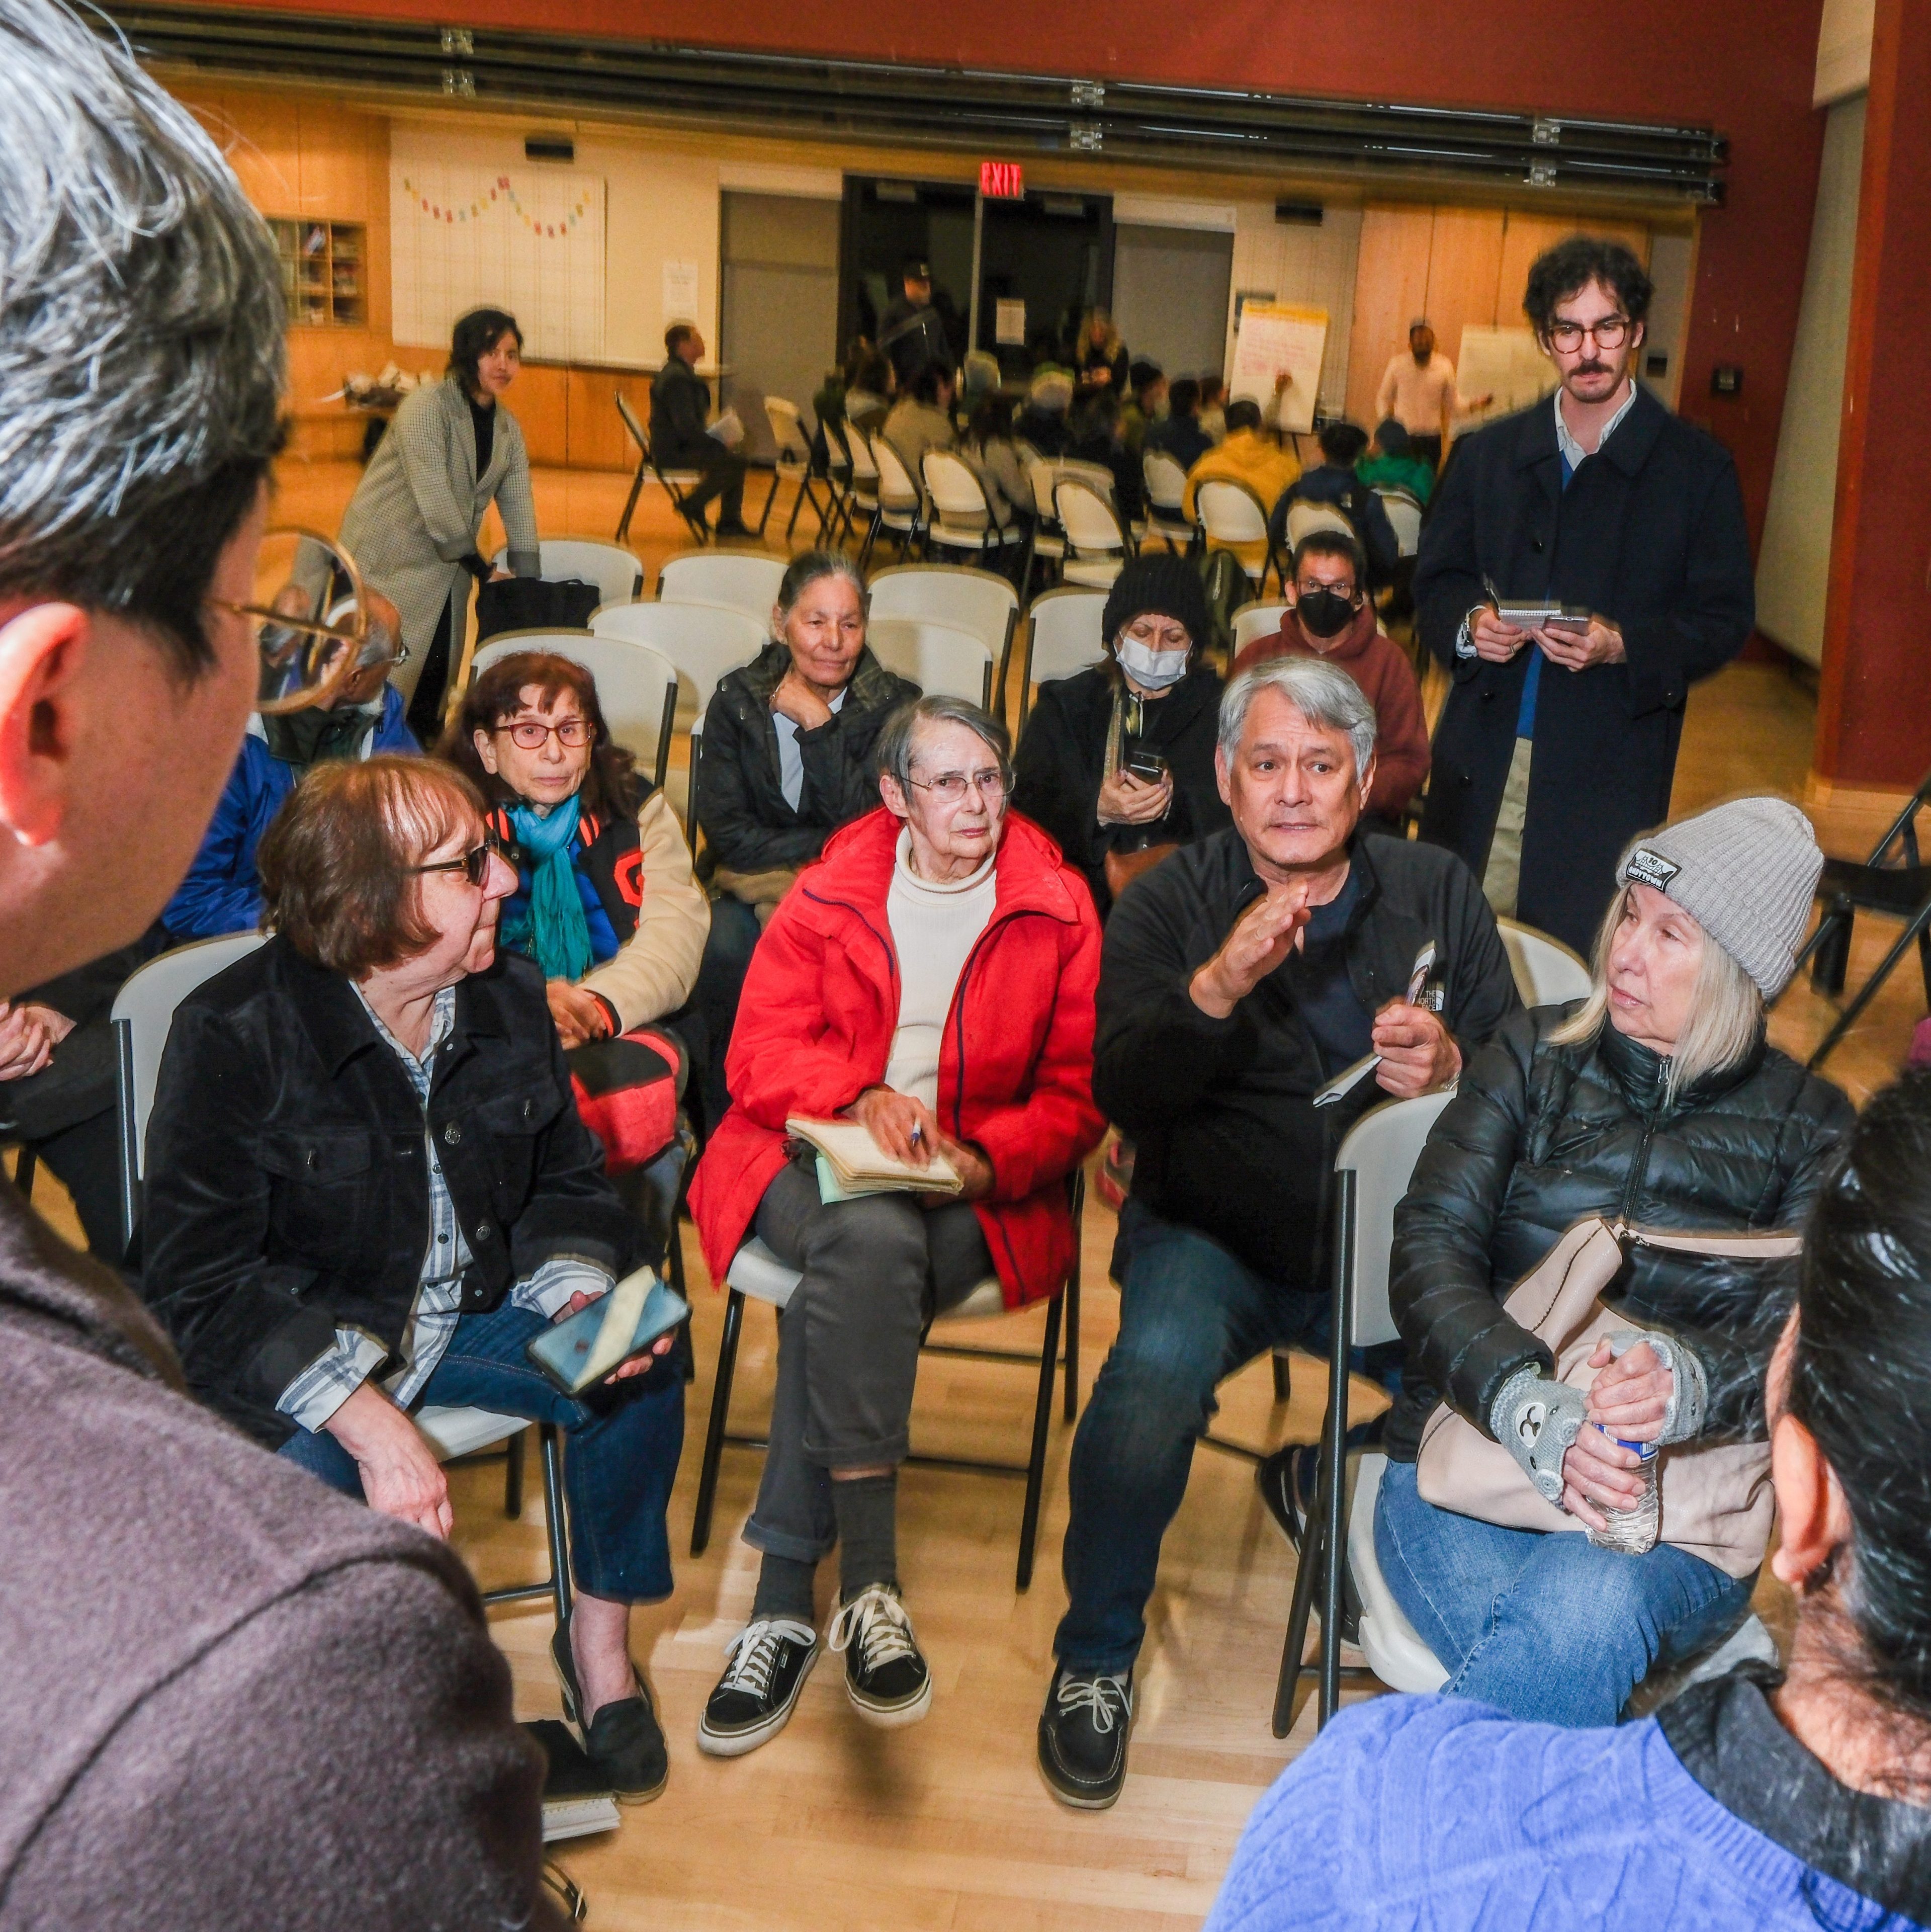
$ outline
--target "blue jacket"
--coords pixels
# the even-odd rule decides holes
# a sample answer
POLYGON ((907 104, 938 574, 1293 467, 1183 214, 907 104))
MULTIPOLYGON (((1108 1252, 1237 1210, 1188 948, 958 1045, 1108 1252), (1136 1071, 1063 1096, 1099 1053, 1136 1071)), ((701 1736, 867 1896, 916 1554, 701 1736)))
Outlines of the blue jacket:
POLYGON ((1399 540, 1378 495, 1360 481, 1352 468, 1325 462, 1304 472, 1276 504, 1270 520, 1274 542, 1285 544, 1288 509, 1297 500, 1337 506, 1354 522, 1366 556, 1371 584, 1379 586, 1391 583, 1399 556, 1399 540))
MULTIPOLYGON (((163 914, 162 922, 176 942, 255 930, 260 922, 260 886, 255 856, 260 839, 300 776, 295 766, 271 755, 259 717, 251 718, 238 758, 193 866, 163 914)), ((405 700, 393 686, 385 686, 382 713, 361 755, 382 752, 418 752, 421 748, 404 722, 405 700)))

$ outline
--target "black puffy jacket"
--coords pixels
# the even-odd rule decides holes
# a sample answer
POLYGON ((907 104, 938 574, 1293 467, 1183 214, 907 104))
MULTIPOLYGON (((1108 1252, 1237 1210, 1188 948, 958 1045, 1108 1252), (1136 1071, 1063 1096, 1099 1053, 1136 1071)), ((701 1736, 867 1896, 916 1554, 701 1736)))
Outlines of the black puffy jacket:
MULTIPOLYGON (((1577 1221, 1597 1214, 1635 1224, 1699 1231, 1781 1230, 1801 1226, 1853 1110, 1842 1092, 1762 1041, 1741 1064, 1696 1081, 1671 1105, 1664 1099, 1668 1061, 1605 1025, 1594 1043, 1557 1046, 1548 1037, 1579 1009, 1576 1004, 1514 1016, 1472 1061, 1429 1138, 1395 1220, 1390 1283, 1391 1309, 1406 1346, 1403 1390, 1387 1428, 1390 1456, 1412 1461, 1427 1414, 1441 1398, 1484 1430, 1493 1398, 1511 1373, 1531 1362, 1552 1366, 1549 1351, 1503 1311, 1501 1300, 1577 1221)), ((1700 1356, 1711 1382, 1706 1437, 1761 1435, 1762 1375, 1776 1330, 1759 1318, 1774 1279, 1764 1264, 1721 1262, 1636 1246, 1611 1292, 1638 1322, 1681 1336, 1700 1356)))

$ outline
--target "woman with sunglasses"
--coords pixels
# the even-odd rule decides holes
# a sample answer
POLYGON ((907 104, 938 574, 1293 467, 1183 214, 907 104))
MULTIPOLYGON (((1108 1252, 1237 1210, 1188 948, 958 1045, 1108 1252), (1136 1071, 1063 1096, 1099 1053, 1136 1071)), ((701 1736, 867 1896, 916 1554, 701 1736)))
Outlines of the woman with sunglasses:
POLYGON ((901 1597, 895 1552, 895 1493, 925 1324, 991 1282, 1010 1308, 1058 1293, 1075 1258, 1066 1179, 1101 1135, 1090 1088, 1101 934, 1090 894, 1044 832, 1006 808, 1012 776, 1006 728, 974 704, 929 695, 895 710, 877 739, 878 790, 884 806, 838 832, 778 908, 753 958, 728 1060, 733 1106, 709 1140, 691 1195, 712 1279, 721 1282, 739 1246, 754 1234, 801 1277, 781 1316, 769 1450, 745 1539, 763 1553, 754 1607, 700 1724, 700 1748, 715 1756, 746 1754, 782 1729, 820 1649, 814 1591, 818 1562, 839 1546, 838 1606, 825 1640, 844 1656, 847 1695, 862 1720, 888 1728, 916 1721, 929 1707, 931 1680, 901 1597), (919 1188, 846 1198, 787 1133, 791 1117, 852 1118, 881 1153, 919 1174, 942 1158, 962 1184, 956 1196, 919 1188))
POLYGON ((436 760, 384 756, 311 770, 272 826, 259 854, 270 940, 182 1001, 163 1053, 147 1137, 142 1289, 172 1336, 193 1393, 261 1444, 378 1510, 447 1538, 454 1522, 448 1481, 415 1417, 426 1406, 468 1406, 556 1424, 569 1438, 564 1465, 577 1598, 551 1654, 588 1753, 622 1797, 653 1797, 667 1776, 662 1732, 627 1648, 630 1605, 661 1599, 672 1587, 664 1514, 682 1440, 683 1376, 670 1336, 577 1399, 561 1394, 526 1360, 526 1345, 552 1322, 590 1304, 644 1258, 636 1221, 619 1199, 577 1111, 537 966, 498 950, 498 921, 517 874, 486 840, 481 798, 462 776, 436 760))

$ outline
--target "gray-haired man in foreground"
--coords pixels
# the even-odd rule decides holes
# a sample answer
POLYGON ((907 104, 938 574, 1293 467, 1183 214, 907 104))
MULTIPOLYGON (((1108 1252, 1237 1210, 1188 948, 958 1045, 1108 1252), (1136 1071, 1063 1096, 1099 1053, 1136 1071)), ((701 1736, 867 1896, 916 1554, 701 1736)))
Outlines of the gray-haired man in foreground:
MULTIPOLYGON (((0 1928, 513 1928, 553 1922, 540 1888, 539 1768, 511 1721, 508 1677, 460 1562, 436 1540, 334 1496, 191 1404, 169 1345, 115 1276, 70 1251, 0 1184, 0 1928)), ((251 602, 283 378, 283 312, 271 242, 220 157, 184 111, 64 10, 38 0, 0 0, 0 994, 36 984, 140 934, 194 854, 258 690, 257 633, 238 607, 251 602)))

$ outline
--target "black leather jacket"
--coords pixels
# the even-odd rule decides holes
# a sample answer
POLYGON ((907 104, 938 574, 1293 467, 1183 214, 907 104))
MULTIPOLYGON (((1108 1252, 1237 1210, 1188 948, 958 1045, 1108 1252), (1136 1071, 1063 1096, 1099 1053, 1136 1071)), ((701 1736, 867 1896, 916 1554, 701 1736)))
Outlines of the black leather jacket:
POLYGON ((579 1119, 538 968, 513 955, 457 986, 455 1024, 436 1064, 426 1117, 409 1078, 347 980, 307 961, 279 936, 190 994, 174 1016, 148 1130, 143 1234, 145 1297, 175 1339, 194 1393, 259 1439, 277 1447, 292 1430, 274 1403, 295 1374, 333 1344, 337 1324, 361 1328, 392 1349, 400 1341, 418 1289, 430 1226, 425 1132, 432 1138, 475 1259, 463 1279, 463 1312, 493 1310, 515 1282, 558 1253, 580 1256, 620 1275, 634 1264, 637 1229, 604 1175, 600 1148, 579 1119))
MULTIPOLYGON (((1742 1064, 1696 1082, 1672 1104, 1664 1098, 1668 1061, 1606 1025, 1594 1043, 1558 1046, 1548 1038, 1578 1008, 1576 1004, 1516 1015, 1471 1063, 1430 1137, 1396 1217, 1389 1292, 1406 1348, 1403 1392, 1387 1426, 1390 1456, 1413 1460, 1426 1415, 1444 1395, 1458 1412, 1485 1430, 1492 1399, 1510 1374, 1530 1362, 1552 1366, 1549 1351, 1503 1312, 1501 1300, 1575 1222, 1593 1214, 1689 1231, 1783 1230, 1801 1226, 1853 1110, 1840 1090, 1759 1040, 1742 1064)), ((1700 1356, 1711 1383, 1705 1436, 1744 1440, 1762 1433, 1762 1376, 1776 1334, 1781 1277, 1763 1264, 1722 1262, 1637 1246, 1614 1290, 1638 1322, 1680 1335, 1700 1356)))

